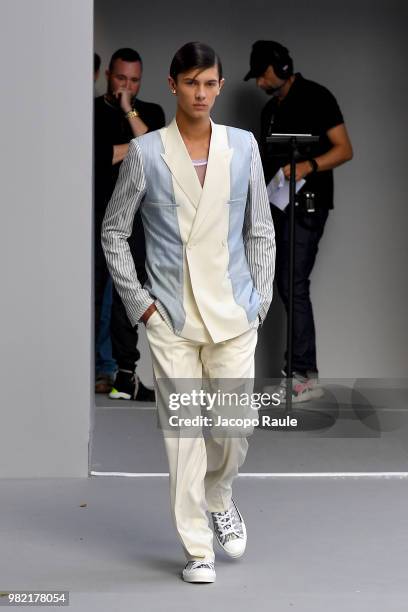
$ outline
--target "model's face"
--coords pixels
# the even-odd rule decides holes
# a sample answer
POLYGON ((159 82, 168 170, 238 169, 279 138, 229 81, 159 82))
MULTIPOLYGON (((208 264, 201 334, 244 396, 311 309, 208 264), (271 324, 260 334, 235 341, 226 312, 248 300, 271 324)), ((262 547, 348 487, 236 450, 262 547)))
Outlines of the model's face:
POLYGON ((256 79, 256 85, 266 92, 268 95, 272 95, 276 94, 285 83, 286 81, 277 77, 273 67, 269 65, 264 73, 256 79))
POLYGON ((112 70, 107 70, 106 73, 108 90, 108 94, 115 94, 117 91, 125 89, 129 91, 131 97, 135 97, 138 93, 141 85, 142 67, 140 62, 129 62, 118 59, 113 64, 112 70))
POLYGON ((184 114, 192 119, 198 119, 208 117, 213 106, 216 98, 219 94, 224 83, 224 79, 219 80, 218 67, 214 66, 204 70, 194 69, 178 74, 176 82, 169 76, 169 82, 170 88, 177 96, 178 107, 184 114))

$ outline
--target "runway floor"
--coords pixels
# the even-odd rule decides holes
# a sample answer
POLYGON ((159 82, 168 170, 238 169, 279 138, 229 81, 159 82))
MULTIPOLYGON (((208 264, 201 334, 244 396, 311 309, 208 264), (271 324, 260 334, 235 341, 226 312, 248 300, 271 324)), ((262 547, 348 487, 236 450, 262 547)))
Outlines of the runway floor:
MULTIPOLYGON (((408 551, 408 480, 400 478, 237 478, 234 487, 234 495, 246 520, 249 540, 245 557, 234 562, 217 549, 216 562, 217 582, 209 585, 188 585, 179 578, 184 559, 170 519, 167 477, 126 478, 105 476, 86 479, 1 480, 1 565, 0 590, 70 590, 70 609, 83 612, 211 610, 217 612, 233 609, 237 612, 252 610, 279 612, 286 610, 304 612, 406 612, 408 597, 406 574, 408 551)), ((0 597, 0 607, 6 598, 0 597)))
MULTIPOLYGON (((185 559, 170 518, 167 469, 161 432, 157 427, 154 405, 112 401, 103 395, 97 397, 92 440, 91 478, 45 479, 12 479, 0 481, 1 501, 1 521, 0 590, 69 590, 71 610, 86 612, 168 611, 240 611, 357 612, 405 612, 408 608, 407 564, 408 554, 408 444, 406 414, 406 389, 375 390, 373 402, 369 392, 352 397, 346 388, 331 389, 337 398, 336 403, 319 402, 306 408, 309 412, 330 411, 334 422, 322 428, 288 432, 257 429, 251 438, 247 460, 234 485, 234 496, 246 520, 249 540, 245 556, 234 563, 216 548, 217 583, 210 585, 188 585, 179 578, 185 559)), ((0 597, 0 607, 6 604, 6 595, 0 597)))

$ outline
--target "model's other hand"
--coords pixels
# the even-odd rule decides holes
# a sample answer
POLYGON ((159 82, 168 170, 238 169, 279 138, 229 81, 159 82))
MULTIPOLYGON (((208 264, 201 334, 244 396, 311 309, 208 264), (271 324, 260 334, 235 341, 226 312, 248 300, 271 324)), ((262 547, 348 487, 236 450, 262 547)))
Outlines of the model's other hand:
MULTIPOLYGON (((296 182, 304 178, 313 171, 313 169, 309 161, 303 161, 305 162, 300 162, 296 164, 296 182)), ((290 176, 290 163, 282 168, 285 178, 289 180, 290 176)))
POLYGON ((120 104, 120 106, 124 113, 126 113, 132 110, 131 99, 132 101, 132 96, 130 91, 124 87, 120 88, 114 92, 115 97, 116 97, 120 104))
POLYGON ((148 320, 153 313, 157 310, 156 306, 153 302, 144 313, 141 318, 140 320, 146 325, 148 320))

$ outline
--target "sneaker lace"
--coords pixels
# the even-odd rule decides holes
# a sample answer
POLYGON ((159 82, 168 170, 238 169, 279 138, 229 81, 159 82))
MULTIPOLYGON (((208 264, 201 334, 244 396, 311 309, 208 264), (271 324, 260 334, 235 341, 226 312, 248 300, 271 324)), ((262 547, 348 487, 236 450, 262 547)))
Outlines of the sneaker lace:
POLYGON ((216 528, 223 543, 229 540, 241 537, 240 521, 238 517, 232 508, 224 512, 216 512, 212 513, 216 528))
POLYGON ((198 568, 202 568, 214 570, 214 562, 205 562, 197 560, 195 561, 191 561, 187 563, 186 568, 193 570, 198 568))

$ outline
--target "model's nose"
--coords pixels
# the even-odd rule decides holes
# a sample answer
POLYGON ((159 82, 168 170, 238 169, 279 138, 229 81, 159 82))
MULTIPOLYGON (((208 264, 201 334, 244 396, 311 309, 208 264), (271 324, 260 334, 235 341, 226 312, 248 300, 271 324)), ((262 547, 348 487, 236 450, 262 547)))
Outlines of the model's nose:
POLYGON ((205 91, 204 87, 199 87, 196 91, 196 96, 198 99, 202 99, 205 98, 205 91))

